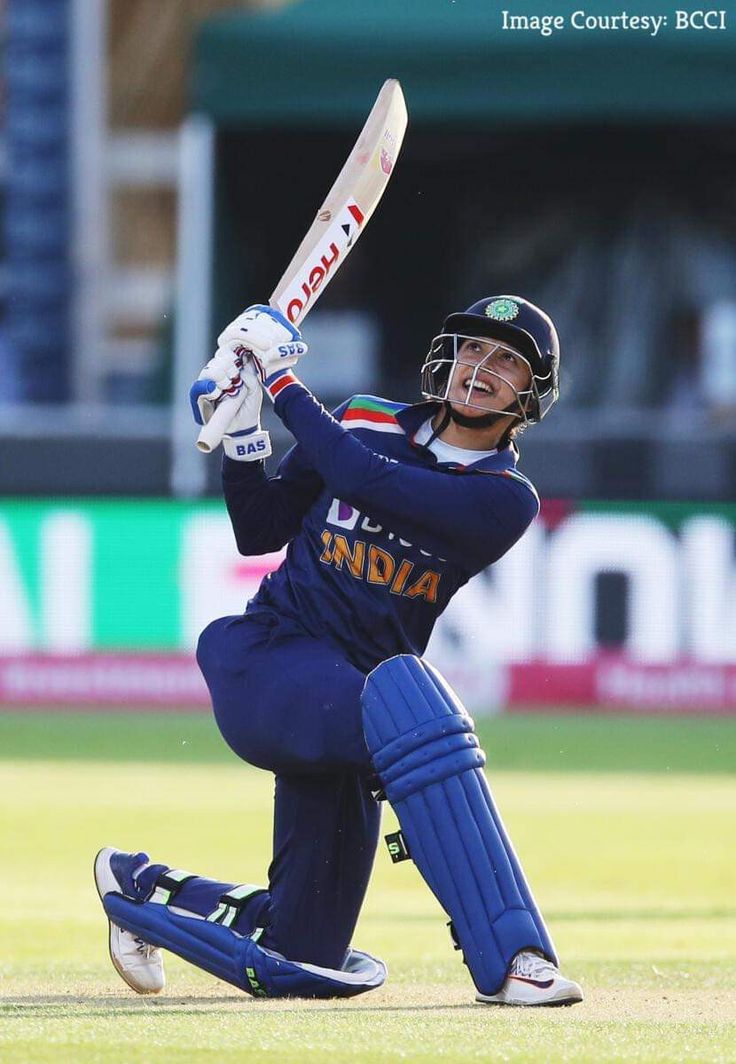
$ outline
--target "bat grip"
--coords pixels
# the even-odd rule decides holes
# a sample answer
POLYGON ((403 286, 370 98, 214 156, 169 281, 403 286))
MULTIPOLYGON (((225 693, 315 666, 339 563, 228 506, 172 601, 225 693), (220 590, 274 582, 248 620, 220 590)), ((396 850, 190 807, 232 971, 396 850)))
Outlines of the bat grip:
POLYGON ((234 396, 223 396, 214 411, 211 418, 202 428, 196 442, 197 448, 204 453, 212 453, 220 443, 227 428, 245 399, 244 388, 241 394, 234 396))

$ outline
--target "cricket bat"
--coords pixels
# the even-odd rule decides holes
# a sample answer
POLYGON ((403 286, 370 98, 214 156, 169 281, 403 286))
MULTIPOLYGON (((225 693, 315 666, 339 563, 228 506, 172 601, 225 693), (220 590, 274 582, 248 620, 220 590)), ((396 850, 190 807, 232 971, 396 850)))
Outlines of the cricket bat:
MULTIPOLYGON (((354 147, 305 236, 270 297, 269 304, 287 317, 293 324, 298 325, 310 311, 353 247, 378 204, 391 176, 403 139, 408 119, 404 97, 398 80, 389 79, 383 85, 354 147)), ((208 423, 201 430, 196 443, 200 451, 210 454, 217 446, 244 398, 223 396, 208 423)))

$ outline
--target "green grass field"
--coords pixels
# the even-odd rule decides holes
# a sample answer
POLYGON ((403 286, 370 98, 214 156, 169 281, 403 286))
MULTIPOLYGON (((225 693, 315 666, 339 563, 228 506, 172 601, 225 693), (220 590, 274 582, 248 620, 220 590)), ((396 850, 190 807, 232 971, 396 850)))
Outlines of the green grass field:
POLYGON ((160 998, 136 998, 117 977, 106 955, 106 924, 92 883, 91 866, 96 849, 105 844, 148 849, 157 858, 225 879, 259 881, 269 859, 271 779, 242 765, 224 748, 207 716, 0 714, 0 864, 3 902, 0 912, 0 1060, 5 1064, 36 1062, 303 1062, 466 1061, 583 1062, 736 1061, 736 721, 646 720, 631 718, 528 717, 492 720, 481 727, 494 792, 562 956, 564 969, 583 983, 587 1000, 573 1009, 522 1011, 478 1007, 458 954, 451 950, 442 915, 410 862, 393 867, 382 849, 355 943, 387 960, 391 974, 385 988, 348 1002, 257 1002, 172 958, 167 958, 169 986, 160 998))

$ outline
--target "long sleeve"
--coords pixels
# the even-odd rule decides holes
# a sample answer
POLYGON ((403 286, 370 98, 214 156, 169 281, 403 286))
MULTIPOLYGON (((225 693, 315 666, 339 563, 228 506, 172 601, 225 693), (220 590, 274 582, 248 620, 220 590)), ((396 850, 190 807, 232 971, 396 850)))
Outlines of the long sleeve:
POLYGON ((398 462, 373 451, 332 417, 299 381, 283 389, 276 397, 274 410, 297 439, 307 461, 336 496, 393 529, 399 535, 435 553, 476 570, 492 563, 514 544, 538 512, 538 502, 530 489, 511 477, 437 470, 398 462))
POLYGON ((223 457, 222 480, 224 495, 239 552, 244 555, 265 554, 279 549, 298 533, 304 515, 322 490, 323 482, 321 476, 310 465, 302 449, 297 445, 290 450, 280 464, 275 477, 267 478, 264 462, 237 462, 223 457))
MULTIPOLYGON (((303 449, 297 444, 285 455, 273 477, 266 476, 264 461, 239 463, 223 456, 222 475, 223 492, 239 552, 245 556, 268 553, 280 549, 298 533, 304 516, 323 488, 323 479, 309 461, 303 449)), ((347 402, 334 410, 338 419, 346 408, 347 402)))

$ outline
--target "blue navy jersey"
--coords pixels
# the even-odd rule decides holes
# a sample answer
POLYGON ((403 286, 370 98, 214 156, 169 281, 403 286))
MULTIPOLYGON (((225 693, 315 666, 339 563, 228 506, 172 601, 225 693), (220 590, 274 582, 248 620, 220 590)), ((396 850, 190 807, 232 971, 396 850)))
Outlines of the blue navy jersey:
POLYGON ((331 415, 293 375, 281 379, 274 410, 298 442, 281 461, 276 476, 267 478, 263 462, 238 463, 225 457, 223 467, 224 494, 239 550, 243 555, 267 554, 289 543, 286 558, 278 569, 264 579, 256 596, 248 604, 246 613, 274 613, 292 620, 305 632, 336 645, 353 665, 366 673, 393 654, 423 654, 436 620, 458 588, 509 550, 538 513, 539 500, 531 483, 515 469, 518 453, 513 445, 467 466, 438 462, 432 451, 414 441, 418 429, 440 408, 438 403, 403 404, 366 396, 354 396, 331 415))

